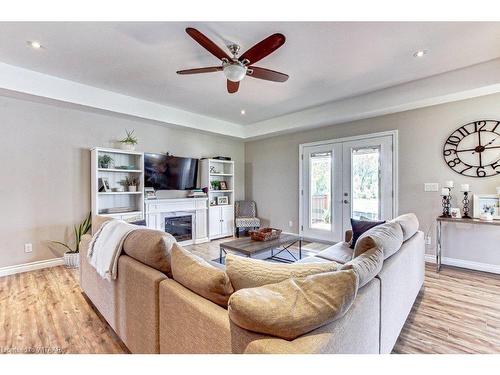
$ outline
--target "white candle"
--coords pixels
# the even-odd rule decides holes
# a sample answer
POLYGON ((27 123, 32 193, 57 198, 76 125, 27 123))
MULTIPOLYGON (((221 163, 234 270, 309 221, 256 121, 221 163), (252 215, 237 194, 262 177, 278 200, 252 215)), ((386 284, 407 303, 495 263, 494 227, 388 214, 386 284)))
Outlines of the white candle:
POLYGON ((441 193, 442 196, 448 196, 450 192, 448 188, 442 188, 441 193))
POLYGON ((450 180, 449 181, 445 181, 445 187, 448 188, 453 188, 454 186, 454 182, 450 180))
POLYGON ((461 187, 461 191, 464 192, 469 192, 470 190, 469 184, 462 184, 461 187))

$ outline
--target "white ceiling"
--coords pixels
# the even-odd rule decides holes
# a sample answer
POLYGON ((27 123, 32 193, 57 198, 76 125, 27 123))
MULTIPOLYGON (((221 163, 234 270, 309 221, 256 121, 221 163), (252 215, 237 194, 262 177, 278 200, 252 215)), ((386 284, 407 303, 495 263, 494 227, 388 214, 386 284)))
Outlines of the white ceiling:
POLYGON ((206 23, 150 22, 144 23, 104 22, 65 23, 3 22, 0 26, 0 61, 5 63, 92 86, 238 124, 248 125, 341 99, 348 98, 487 61, 500 57, 500 23, 366 23, 345 23, 239 22, 235 23, 213 22, 206 23), (290 79, 283 84, 247 78, 243 81, 237 94, 231 95, 226 92, 224 75, 220 73, 186 76, 177 75, 175 70, 217 65, 217 60, 187 35, 184 30, 186 26, 196 27, 220 46, 233 42, 240 44, 243 51, 272 33, 281 32, 288 38, 285 45, 256 65, 290 74, 290 79), (26 40, 39 40, 46 48, 37 51, 26 47, 26 40), (430 52, 422 59, 413 58, 413 51, 425 49, 430 52), (246 110, 246 116, 239 115, 241 108, 246 110))

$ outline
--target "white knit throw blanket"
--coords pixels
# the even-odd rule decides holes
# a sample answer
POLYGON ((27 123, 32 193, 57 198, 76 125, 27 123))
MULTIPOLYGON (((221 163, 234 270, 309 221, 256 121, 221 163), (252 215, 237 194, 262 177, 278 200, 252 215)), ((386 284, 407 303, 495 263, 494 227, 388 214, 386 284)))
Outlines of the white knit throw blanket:
POLYGON ((108 280, 115 280, 117 276, 118 259, 122 250, 124 241, 128 234, 137 228, 137 226, 129 224, 123 221, 117 220, 111 220, 103 223, 99 230, 95 233, 89 245, 89 250, 87 255, 89 262, 96 270, 101 277, 108 280))

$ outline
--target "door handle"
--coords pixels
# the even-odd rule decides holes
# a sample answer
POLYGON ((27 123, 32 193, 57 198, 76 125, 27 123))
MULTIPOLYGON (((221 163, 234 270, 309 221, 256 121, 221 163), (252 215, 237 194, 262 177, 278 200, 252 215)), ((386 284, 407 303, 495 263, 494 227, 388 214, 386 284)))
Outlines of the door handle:
POLYGON ((346 198, 343 202, 344 204, 348 204, 349 202, 346 198))

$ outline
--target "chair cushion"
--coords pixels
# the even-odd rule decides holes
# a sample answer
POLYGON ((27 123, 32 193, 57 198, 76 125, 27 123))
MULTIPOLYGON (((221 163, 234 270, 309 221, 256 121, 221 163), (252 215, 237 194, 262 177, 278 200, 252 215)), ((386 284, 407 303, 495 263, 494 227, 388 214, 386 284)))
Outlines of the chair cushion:
POLYGON ((376 221, 360 220, 352 219, 351 217, 352 237, 350 242, 350 246, 352 249, 356 249, 355 248, 356 243, 360 236, 368 230, 372 228, 381 224, 385 223, 385 221, 376 221))
POLYGON ((333 261, 343 264, 351 260, 353 257, 354 250, 350 248, 349 244, 345 242, 340 242, 318 253, 316 256, 322 258, 333 261))
POLYGON ((352 269, 357 274, 359 281, 358 287, 361 288, 374 278, 378 274, 382 268, 383 264, 384 256, 382 252, 378 247, 374 247, 357 257, 345 264, 341 266, 340 270, 352 269))
POLYGON ((171 277, 171 252, 173 244, 176 242, 175 238, 170 234, 162 231, 144 228, 140 228, 133 231, 127 236, 123 244, 123 249, 126 254, 142 263, 147 265, 164 273, 171 277))
POLYGON ((385 259, 386 259, 395 253, 401 248, 403 241, 403 232, 401 227, 398 223, 392 222, 387 222, 387 223, 374 227, 363 234, 358 240, 355 247, 353 258, 354 258, 374 247, 379 248, 383 253, 385 259))
POLYGON ((323 263, 309 263, 303 264, 295 263, 291 264, 275 263, 257 259, 247 258, 228 253, 225 260, 226 266, 226 271, 235 290, 257 287, 280 282, 292 277, 303 277, 314 274, 335 271, 339 266, 333 262, 323 263))
POLYGON ((228 313, 232 322, 245 329, 255 332, 276 336, 288 340, 292 340, 319 327, 341 318, 348 310, 356 297, 358 280, 357 275, 351 270, 323 273, 300 278, 292 278, 278 283, 255 288, 242 289, 234 293, 229 300, 228 313))
POLYGON ((172 246, 172 272, 174 280, 178 282, 195 293, 223 307, 227 307, 228 299, 234 291, 228 276, 225 271, 210 264, 208 262, 184 249, 176 243, 172 246))
POLYGON ((239 217, 235 219, 235 223, 236 227, 260 227, 260 220, 259 218, 251 217, 253 218, 245 217, 239 217))
POLYGON ((403 241, 407 241, 410 238, 417 232, 419 227, 419 223, 418 219, 415 214, 411 213, 407 213, 399 216, 390 221, 400 224, 403 232, 403 241))

